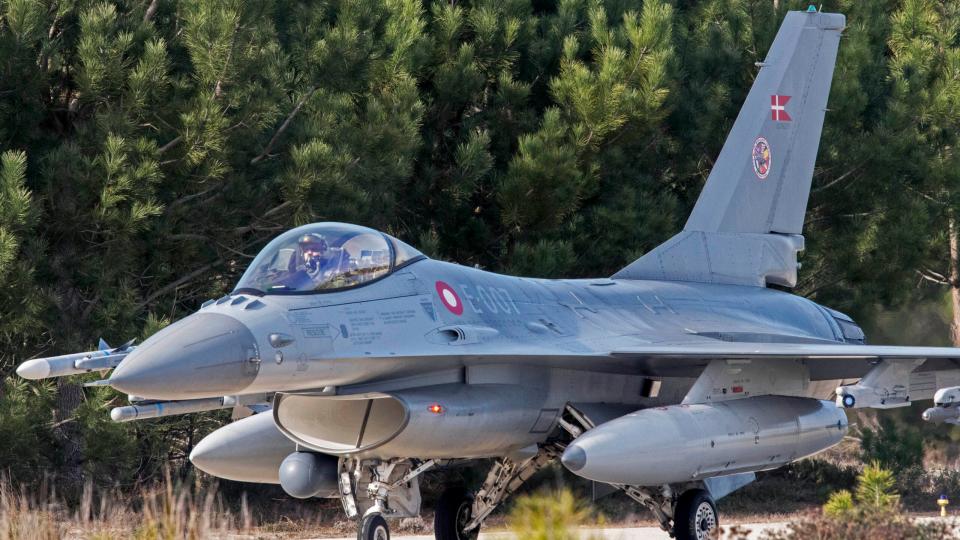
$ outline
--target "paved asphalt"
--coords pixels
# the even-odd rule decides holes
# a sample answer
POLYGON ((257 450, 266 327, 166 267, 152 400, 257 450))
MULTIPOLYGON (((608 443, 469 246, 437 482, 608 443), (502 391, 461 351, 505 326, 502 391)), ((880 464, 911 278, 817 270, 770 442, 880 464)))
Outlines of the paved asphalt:
MULTIPOLYGON (((585 528, 581 530, 581 539, 586 540, 670 540, 669 536, 657 527, 638 527, 636 528, 607 528, 603 529, 591 528, 585 528)), ((749 530, 749 540, 759 540, 764 532, 782 529, 786 527, 786 522, 770 522, 768 523, 749 523, 736 525, 741 531, 749 530)), ((490 532, 480 534, 479 540, 513 540, 514 536, 508 532, 490 532)), ((392 535, 391 540, 435 540, 433 535, 398 535, 392 535)), ((960 538, 960 516, 952 514, 950 518, 952 524, 955 528, 953 538, 960 538)), ((944 519, 930 515, 913 517, 915 520, 924 522, 944 519)), ((354 540, 355 536, 351 537, 315 539, 318 540, 354 540)), ((726 534, 722 534, 721 540, 728 538, 726 534)), ((721 527, 726 530, 730 525, 721 527)))
MULTIPOLYGON (((582 529, 581 539, 589 540, 671 540, 667 533, 656 527, 640 527, 633 528, 582 529)), ((784 527, 785 523, 765 523, 761 524, 743 524, 738 527, 742 529, 747 529, 751 531, 749 538, 756 539, 765 531, 770 531, 784 527)), ((512 540, 513 534, 502 532, 492 532, 490 533, 481 533, 479 540, 512 540)), ((390 540, 434 540, 434 535, 414 535, 408 536, 392 535, 390 540)), ((317 539, 321 540, 342 540, 340 539, 317 539)))

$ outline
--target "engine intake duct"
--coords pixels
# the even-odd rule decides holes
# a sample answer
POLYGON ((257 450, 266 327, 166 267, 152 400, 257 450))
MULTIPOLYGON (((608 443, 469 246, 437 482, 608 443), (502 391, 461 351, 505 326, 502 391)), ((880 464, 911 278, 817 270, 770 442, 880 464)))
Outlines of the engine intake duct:
POLYGON ((462 458, 489 457, 524 448, 543 440, 552 428, 560 409, 545 407, 546 393, 542 388, 501 384, 448 384, 383 393, 365 393, 356 395, 332 396, 306 392, 277 394, 274 405, 275 422, 280 430, 303 449, 330 455, 360 455, 381 457, 462 458))

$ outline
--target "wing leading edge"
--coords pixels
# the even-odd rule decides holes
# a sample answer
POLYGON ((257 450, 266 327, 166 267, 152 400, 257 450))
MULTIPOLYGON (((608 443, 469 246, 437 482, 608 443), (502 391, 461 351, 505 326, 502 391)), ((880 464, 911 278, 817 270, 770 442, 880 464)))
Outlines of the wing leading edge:
POLYGON ((875 359, 919 359, 930 360, 934 359, 960 361, 960 348, 941 347, 867 345, 828 344, 818 343, 764 343, 719 342, 669 345, 652 345, 611 351, 611 356, 632 358, 645 357, 661 357, 703 359, 752 359, 777 358, 854 360, 875 359))
POLYGON ((864 376, 880 363, 900 363, 914 361, 917 367, 912 371, 921 372, 960 370, 960 348, 907 346, 832 344, 816 343, 757 343, 727 342, 705 343, 701 342, 686 344, 654 344, 610 351, 613 359, 632 362, 643 367, 646 373, 663 376, 683 376, 697 367, 704 367, 713 360, 765 360, 775 362, 787 360, 802 360, 808 366, 811 380, 856 379, 864 376))

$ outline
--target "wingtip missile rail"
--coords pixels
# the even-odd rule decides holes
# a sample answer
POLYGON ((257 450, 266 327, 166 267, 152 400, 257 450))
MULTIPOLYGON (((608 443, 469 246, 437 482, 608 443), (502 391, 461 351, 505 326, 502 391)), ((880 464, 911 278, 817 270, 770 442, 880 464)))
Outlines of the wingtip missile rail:
POLYGON ((101 346, 99 350, 28 360, 19 365, 15 371, 20 377, 31 380, 37 380, 88 373, 94 371, 113 369, 128 355, 135 349, 132 340, 120 347, 110 348, 101 339, 101 346))

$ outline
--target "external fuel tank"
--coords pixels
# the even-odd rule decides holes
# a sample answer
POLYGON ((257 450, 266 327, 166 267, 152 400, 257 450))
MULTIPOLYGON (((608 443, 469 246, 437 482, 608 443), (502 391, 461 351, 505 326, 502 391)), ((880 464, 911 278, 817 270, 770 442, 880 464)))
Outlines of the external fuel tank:
POLYGON ((826 449, 840 442, 847 432, 847 415, 832 402, 808 398, 777 396, 760 396, 706 404, 677 405, 640 410, 603 424, 583 434, 569 445, 562 457, 563 464, 577 475, 600 482, 648 486, 693 481, 709 477, 774 468, 826 449))

